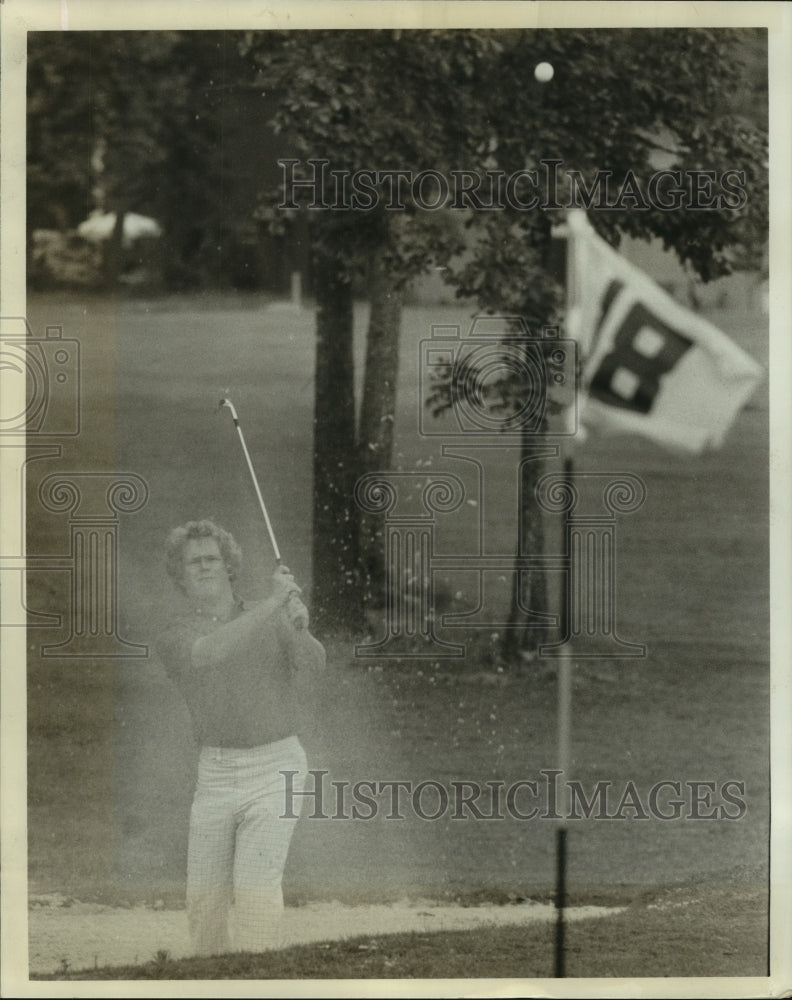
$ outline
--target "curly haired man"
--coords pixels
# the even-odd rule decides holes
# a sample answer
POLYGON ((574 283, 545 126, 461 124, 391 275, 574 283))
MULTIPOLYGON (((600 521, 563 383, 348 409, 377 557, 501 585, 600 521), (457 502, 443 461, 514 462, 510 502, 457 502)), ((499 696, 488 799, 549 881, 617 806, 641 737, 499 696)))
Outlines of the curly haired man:
POLYGON ((207 519, 173 529, 166 542, 166 570, 188 602, 189 610, 168 625, 157 641, 158 654, 186 700, 200 752, 197 783, 190 818, 187 875, 187 913, 193 947, 196 954, 216 954, 231 951, 232 943, 237 950, 259 951, 278 946, 278 930, 283 908, 281 882, 295 822, 291 810, 284 810, 284 772, 291 772, 290 787, 300 789, 308 766, 297 734, 300 677, 325 668, 325 650, 308 630, 308 611, 299 596, 300 590, 289 570, 281 565, 273 575, 271 596, 253 604, 238 597, 235 586, 242 554, 231 534, 207 519))

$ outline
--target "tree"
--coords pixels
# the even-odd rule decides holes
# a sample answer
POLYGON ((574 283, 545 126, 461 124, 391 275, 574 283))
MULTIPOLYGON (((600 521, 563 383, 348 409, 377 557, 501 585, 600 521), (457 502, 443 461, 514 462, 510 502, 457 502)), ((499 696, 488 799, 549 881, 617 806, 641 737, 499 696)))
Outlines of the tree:
POLYGON ((35 228, 66 229, 76 226, 88 213, 91 207, 90 164, 92 149, 90 104, 80 82, 85 79, 85 65, 81 46, 73 41, 74 35, 43 32, 30 35, 28 47, 27 134, 27 229, 30 234, 35 228), (62 99, 68 91, 70 100, 62 99))
MULTIPOLYGON (((544 324, 560 318, 560 289, 547 268, 552 223, 569 200, 561 181, 555 198, 551 194, 554 179, 576 169, 590 193, 605 170, 616 180, 604 207, 596 195, 590 220, 607 240, 617 246, 623 234, 645 238, 658 237, 706 281, 750 264, 767 235, 767 134, 761 99, 751 122, 742 99, 748 80, 761 98, 763 79, 763 40, 760 32, 719 30, 638 30, 503 32, 495 78, 509 81, 508 89, 489 96, 492 142, 478 169, 502 169, 507 176, 523 169, 535 170, 547 209, 527 212, 508 201, 502 213, 473 213, 470 259, 452 275, 461 294, 474 296, 485 310, 523 316, 536 335, 544 324), (721 190, 720 177, 735 170, 750 195, 740 210, 669 211, 652 205, 645 193, 646 183, 662 164, 671 170, 714 172, 713 198, 721 190), (550 61, 556 71, 551 84, 539 84, 532 71, 539 61, 550 61)), ((532 502, 534 487, 544 471, 542 459, 524 463, 519 535, 526 552, 540 553, 544 547, 542 519, 532 502)), ((528 624, 520 606, 542 614, 548 610, 544 574, 531 572, 523 575, 520 601, 515 593, 511 622, 528 624)), ((540 639, 529 627, 506 634, 506 652, 532 651, 540 639)), ((495 405, 505 406, 531 388, 507 383, 494 390, 495 405)))
POLYGON ((238 50, 241 35, 218 31, 30 33, 28 51, 28 233, 40 228, 71 231, 94 210, 116 213, 116 238, 108 246, 106 282, 113 286, 120 262, 120 239, 125 211, 153 216, 162 226, 161 252, 166 286, 171 288, 255 284, 257 276, 245 274, 245 248, 257 235, 253 213, 260 163, 267 151, 259 133, 255 146, 245 133, 262 131, 266 114, 265 102, 238 50))
MULTIPOLYGON (((332 607, 337 567, 322 560, 322 517, 330 524, 354 524, 358 514, 340 479, 349 475, 349 458, 357 452, 359 469, 388 467, 398 338, 399 290, 435 260, 448 267, 460 244, 441 220, 455 211, 426 212, 409 196, 399 212, 381 212, 389 193, 380 190, 374 207, 340 214, 322 206, 337 200, 337 177, 387 165, 414 175, 430 167, 442 174, 462 167, 483 175, 494 169, 507 177, 527 168, 545 171, 548 186, 559 170, 576 169, 586 192, 605 168, 616 178, 652 176, 663 152, 679 170, 743 171, 752 201, 738 211, 670 212, 644 205, 632 185, 614 192, 615 203, 595 215, 594 224, 614 244, 625 234, 661 238, 706 279, 728 272, 761 239, 766 223, 764 156, 766 137, 761 125, 735 120, 723 97, 738 90, 742 42, 759 43, 755 33, 716 30, 528 31, 305 32, 250 36, 247 50, 278 97, 275 125, 286 133, 302 167, 311 159, 324 161, 322 194, 301 192, 314 203, 313 230, 319 268, 335 268, 336 280, 318 280, 320 342, 347 360, 344 373, 317 366, 317 399, 352 394, 350 318, 324 333, 333 304, 322 302, 323 291, 368 272, 371 316, 362 421, 355 441, 345 421, 344 439, 321 436, 323 455, 315 454, 316 564, 315 584, 320 606, 332 607), (533 78, 533 68, 541 59, 554 63, 554 83, 543 88, 533 78), (333 253, 321 249, 329 239, 333 253)), ((558 315, 558 290, 544 267, 552 223, 562 205, 553 198, 533 212, 511 203, 496 211, 468 211, 468 258, 450 272, 460 293, 490 311, 524 316, 533 330, 558 315)), ((536 550, 542 548, 541 521, 527 506, 521 514, 523 539, 536 550)), ((544 580, 537 575, 522 598, 536 611, 545 610, 544 580)), ((348 590, 348 608, 335 607, 337 620, 346 623, 361 594, 348 590)), ((528 464, 523 496, 532 497, 532 479, 543 472, 540 462, 528 464)), ((352 561, 345 563, 347 579, 357 571, 352 561)))
MULTIPOLYGON (((412 193, 401 191, 395 178, 379 183, 371 207, 349 212, 318 209, 312 218, 317 316, 316 398, 332 405, 354 397, 351 310, 337 303, 339 322, 332 322, 334 297, 361 277, 368 285, 370 313, 361 415, 356 433, 350 430, 348 414, 341 424, 336 414, 317 408, 314 445, 313 612, 321 623, 353 628, 359 623, 362 600, 372 598, 383 582, 381 543, 374 523, 362 520, 349 487, 361 472, 388 468, 391 460, 402 295, 410 280, 437 261, 444 263, 461 245, 452 224, 417 209, 412 193), (404 208, 395 212, 385 207, 396 202, 404 208)), ((473 32, 321 32, 255 33, 247 37, 245 51, 276 98, 275 129, 287 136, 295 159, 314 186, 295 190, 303 205, 339 204, 338 178, 393 163, 399 170, 418 174, 428 163, 435 169, 452 170, 467 154, 486 112, 472 83, 485 84, 477 78, 482 52, 495 43, 492 35, 473 32)), ((281 187, 264 214, 278 226, 284 226, 281 187)))
POLYGON ((168 169, 168 143, 177 130, 176 121, 184 116, 188 101, 187 77, 176 56, 180 36, 173 32, 71 32, 67 34, 37 33, 30 35, 28 105, 29 149, 28 230, 41 226, 65 229, 73 228, 94 210, 117 213, 113 238, 108 242, 105 266, 107 283, 114 287, 121 263, 121 239, 125 212, 133 210, 162 218, 165 213, 157 195, 168 169))

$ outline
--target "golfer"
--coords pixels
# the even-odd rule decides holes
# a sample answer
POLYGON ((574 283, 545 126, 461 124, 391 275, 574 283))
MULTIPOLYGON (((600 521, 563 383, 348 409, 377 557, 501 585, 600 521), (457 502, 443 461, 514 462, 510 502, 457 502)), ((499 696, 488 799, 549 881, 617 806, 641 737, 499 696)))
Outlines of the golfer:
POLYGON ((283 903, 281 883, 295 820, 284 815, 284 771, 297 772, 290 787, 302 789, 308 764, 297 734, 300 677, 325 667, 324 647, 308 632, 308 610, 299 598, 300 590, 287 567, 280 566, 273 576, 271 597, 253 604, 240 599, 233 586, 241 564, 241 551, 231 535, 210 521, 201 520, 173 529, 166 542, 166 571, 189 602, 189 611, 171 622, 159 638, 156 648, 166 668, 186 699, 200 751, 197 783, 190 818, 186 902, 191 940, 196 954, 220 954, 235 949, 255 952, 278 947, 283 903))

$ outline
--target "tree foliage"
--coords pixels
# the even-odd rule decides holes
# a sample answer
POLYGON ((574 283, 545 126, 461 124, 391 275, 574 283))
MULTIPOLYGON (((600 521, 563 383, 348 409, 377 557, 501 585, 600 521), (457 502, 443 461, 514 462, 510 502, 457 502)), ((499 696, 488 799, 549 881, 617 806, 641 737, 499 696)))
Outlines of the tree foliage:
MULTIPOLYGON (((352 323, 328 325, 333 303, 322 298, 362 279, 366 282, 371 312, 360 424, 342 437, 329 433, 336 424, 317 408, 314 445, 314 612, 322 623, 353 627, 359 620, 361 603, 382 581, 382 560, 375 524, 362 520, 350 489, 359 474, 390 466, 402 294, 411 279, 463 249, 459 231, 448 217, 419 211, 408 195, 403 213, 386 209, 394 191, 384 183, 372 211, 319 211, 312 215, 311 238, 314 252, 318 314, 317 398, 353 399, 352 323), (330 350, 350 360, 345 370, 330 362, 330 350)), ((416 174, 428 164, 450 172, 463 160, 478 133, 485 110, 471 86, 496 41, 492 35, 465 32, 319 31, 287 33, 256 33, 247 37, 245 49, 275 101, 274 125, 305 170, 308 161, 328 161, 332 170, 346 175, 388 167, 416 174)), ((280 206, 284 190, 276 189, 261 214, 282 228, 292 221, 280 206)), ((300 190, 304 207, 315 200, 315 191, 300 190)), ((336 200, 331 178, 321 197, 336 200)))
MULTIPOLYGON (((590 212, 592 223, 611 244, 618 245, 623 234, 646 239, 655 236, 707 281, 747 264, 767 235, 767 133, 759 114, 751 123, 736 108, 735 95, 740 93, 747 70, 740 58, 750 32, 725 30, 633 30, 518 32, 503 34, 497 78, 509 83, 488 98, 492 144, 479 169, 498 167, 508 172, 539 167, 542 160, 559 160, 559 173, 578 170, 591 187, 599 171, 611 172, 612 194, 609 207, 590 212), (653 206, 641 190, 660 167, 683 172, 711 170, 719 179, 727 169, 742 173, 749 198, 743 210, 666 210, 653 206), (533 68, 541 59, 551 62, 556 72, 550 84, 535 81, 533 68), (638 197, 616 196, 629 173, 639 181, 638 197)), ((557 209, 527 212, 508 208, 503 213, 474 213, 469 225, 482 231, 475 254, 458 275, 460 289, 491 309, 547 317, 548 280, 541 272, 548 245, 550 223, 559 219, 557 209), (531 282, 513 280, 526 269, 531 282)), ((558 204, 565 205, 565 192, 559 191, 558 204)))
MULTIPOLYGON (((707 281, 749 261, 766 234, 766 131, 761 120, 748 120, 738 98, 748 78, 761 95, 762 37, 756 32, 717 30, 635 30, 302 32, 248 35, 245 49, 276 96, 275 129, 287 135, 294 157, 302 161, 325 159, 328 171, 402 170, 413 176, 424 170, 514 173, 526 169, 576 170, 588 186, 607 170, 618 189, 603 210, 591 212, 593 223, 611 244, 618 244, 623 235, 659 239, 707 281), (666 211, 647 202, 640 188, 661 167, 681 171, 713 171, 716 191, 725 170, 737 171, 750 198, 740 210, 666 211), (532 71, 539 61, 551 61, 556 71, 551 85, 538 84, 532 71), (753 58, 748 68, 740 62, 742 52, 753 58)), ((337 270, 339 280, 351 282, 378 267, 378 287, 393 297, 411 278, 434 266, 443 268, 460 293, 486 311, 523 316, 532 331, 559 318, 560 288, 547 269, 552 222, 559 220, 563 199, 531 212, 509 203, 492 210, 423 212, 408 196, 401 212, 387 211, 388 191, 383 189, 373 210, 337 212, 312 208, 312 241, 337 270), (469 232, 461 239, 458 224, 462 219, 469 232)), ((511 383, 494 392, 493 405, 514 405, 522 388, 511 383)), ((524 510, 522 535, 541 547, 541 525, 524 510)), ((398 343, 397 319, 377 331, 381 344, 398 343)), ((349 457, 357 445, 350 437, 326 445, 349 457)), ((355 517, 350 498, 331 515, 335 522, 355 517)), ((288 226, 289 216, 270 202, 269 217, 288 226)), ((379 378, 394 379, 394 361, 377 369, 379 378)), ((352 374, 349 370, 337 390, 352 393, 352 374)), ((541 475, 541 462, 525 464, 528 477, 541 475)), ((532 497, 532 480, 523 482, 523 496, 532 497)), ((381 462, 389 451, 375 448, 381 462)), ((348 344, 337 345, 348 356, 348 344)))
MULTIPOLYGON (((240 167, 244 111, 256 99, 248 67, 242 64, 238 50, 240 36, 223 32, 104 32, 30 33, 28 47, 28 232, 38 228, 73 229, 94 210, 113 212, 133 211, 156 218, 163 229, 164 282, 172 288, 235 284, 238 259, 254 233, 255 184, 240 167)), ((253 103, 261 129, 266 116, 253 103)))

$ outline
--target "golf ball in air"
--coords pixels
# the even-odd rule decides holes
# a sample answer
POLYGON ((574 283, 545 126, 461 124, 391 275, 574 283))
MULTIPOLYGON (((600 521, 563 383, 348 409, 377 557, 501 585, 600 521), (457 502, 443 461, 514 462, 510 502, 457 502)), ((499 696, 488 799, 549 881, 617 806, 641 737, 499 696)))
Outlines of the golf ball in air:
POLYGON ((553 66, 548 62, 540 62, 535 68, 534 73, 536 80, 543 83, 548 82, 553 78, 554 72, 553 66))

